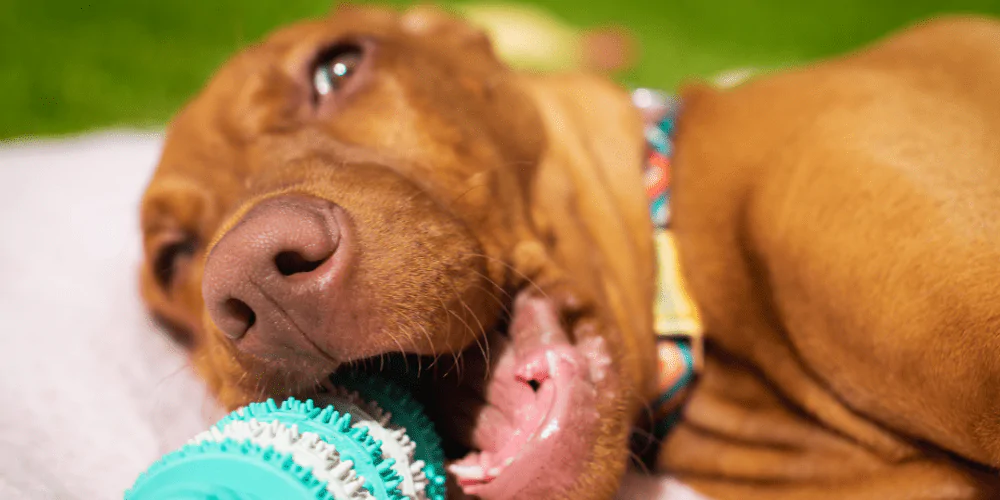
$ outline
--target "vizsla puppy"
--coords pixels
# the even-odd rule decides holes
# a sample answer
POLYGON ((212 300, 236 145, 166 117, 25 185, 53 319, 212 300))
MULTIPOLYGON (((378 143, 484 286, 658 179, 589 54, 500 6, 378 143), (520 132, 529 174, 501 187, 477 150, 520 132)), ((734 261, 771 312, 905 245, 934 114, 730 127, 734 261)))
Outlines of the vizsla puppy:
POLYGON ((309 393, 323 377, 346 363, 379 367, 387 352, 432 356, 435 360, 401 359, 420 374, 431 373, 432 395, 452 392, 430 406, 442 413, 437 422, 458 459, 457 480, 466 492, 488 498, 606 498, 612 495, 627 464, 628 438, 634 419, 652 395, 654 361, 650 326, 654 260, 640 168, 643 142, 640 122, 626 94, 605 80, 585 76, 530 78, 510 71, 493 56, 488 38, 458 20, 430 8, 401 13, 365 8, 341 8, 330 18, 289 27, 232 59, 170 125, 162 159, 143 201, 142 217, 148 261, 143 274, 144 295, 155 312, 189 332, 195 363, 224 404, 231 407, 267 396, 309 393))
MULTIPOLYGON (((627 466, 629 433, 657 391, 652 309, 656 263, 641 168, 645 146, 639 114, 624 91, 595 77, 518 75, 496 60, 484 35, 437 11, 346 8, 323 20, 291 26, 233 58, 175 119, 141 210, 147 259, 142 275, 144 295, 155 313, 185 332, 196 365, 223 403, 231 407, 267 396, 308 395, 327 374, 350 364, 376 370, 382 361, 417 372, 455 458, 453 491, 489 499, 610 498, 627 466)), ((1000 422, 992 390, 1000 386, 993 304, 998 246, 991 238, 1000 191, 997 102, 990 91, 1000 79, 1000 28, 986 21, 956 20, 924 26, 858 56, 750 84, 727 93, 699 86, 686 91, 678 136, 673 211, 683 265, 709 334, 704 369, 682 419, 662 448, 659 465, 718 498, 971 498, 989 494, 1000 459, 1000 422)))

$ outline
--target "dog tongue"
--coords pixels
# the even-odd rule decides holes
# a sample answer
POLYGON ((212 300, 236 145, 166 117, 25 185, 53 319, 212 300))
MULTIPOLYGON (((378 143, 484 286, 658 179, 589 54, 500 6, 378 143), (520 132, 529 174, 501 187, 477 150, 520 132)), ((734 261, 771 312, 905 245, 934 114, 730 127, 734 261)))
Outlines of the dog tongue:
POLYGON ((479 414, 474 425, 473 442, 481 452, 470 454, 449 467, 465 492, 485 499, 530 498, 566 489, 578 475, 589 450, 598 417, 595 408, 596 391, 591 380, 590 365, 579 348, 571 344, 550 300, 522 295, 516 300, 509 340, 499 337, 490 340, 494 354, 492 371, 485 393, 487 404, 479 414))

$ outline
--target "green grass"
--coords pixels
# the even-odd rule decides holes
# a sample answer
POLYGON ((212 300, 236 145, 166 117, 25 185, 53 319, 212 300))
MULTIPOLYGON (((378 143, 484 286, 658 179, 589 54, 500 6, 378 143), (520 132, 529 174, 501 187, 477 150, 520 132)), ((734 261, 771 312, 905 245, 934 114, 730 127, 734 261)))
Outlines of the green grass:
MULTIPOLYGON (((60 134, 106 126, 161 126, 229 54, 278 26, 296 19, 323 15, 330 7, 329 0, 0 0, 0 139, 30 135, 60 134)), ((643 47, 643 63, 621 79, 626 84, 671 87, 684 78, 741 66, 771 67, 801 62, 851 49, 910 22, 937 12, 977 12, 1000 15, 1000 0, 836 0, 832 1, 730 0, 613 0, 589 3, 585 0, 539 0, 535 1, 578 26, 621 23, 637 32, 643 47)))

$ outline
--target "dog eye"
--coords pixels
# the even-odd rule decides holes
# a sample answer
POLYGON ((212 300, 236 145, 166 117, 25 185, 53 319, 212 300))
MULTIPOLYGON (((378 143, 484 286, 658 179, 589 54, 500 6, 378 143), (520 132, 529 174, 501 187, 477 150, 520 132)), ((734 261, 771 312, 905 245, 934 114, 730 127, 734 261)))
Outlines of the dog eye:
POLYGON ((317 59, 313 75, 313 86, 317 97, 328 95, 342 87, 355 70, 362 58, 362 49, 358 45, 348 44, 338 44, 322 53, 317 59))
POLYGON ((183 266, 189 261, 196 251, 196 239, 190 235, 175 235, 162 242, 155 251, 152 263, 152 272, 157 283, 164 291, 169 291, 176 277, 183 266))

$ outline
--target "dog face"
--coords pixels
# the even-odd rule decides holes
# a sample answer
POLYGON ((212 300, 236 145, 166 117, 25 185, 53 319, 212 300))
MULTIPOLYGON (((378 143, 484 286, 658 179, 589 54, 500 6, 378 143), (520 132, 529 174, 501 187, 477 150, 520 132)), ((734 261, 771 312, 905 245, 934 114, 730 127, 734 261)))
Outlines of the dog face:
POLYGON ((230 408, 262 397, 309 394, 324 377, 346 365, 413 364, 431 387, 428 405, 455 458, 451 471, 464 492, 487 498, 610 497, 627 460, 627 435, 636 406, 637 362, 628 355, 635 345, 620 324, 623 316, 641 325, 646 315, 597 307, 601 293, 581 285, 603 286, 598 264, 580 268, 564 261, 592 262, 596 249, 559 250, 538 196, 539 172, 553 134, 542 118, 535 95, 493 55, 485 35, 438 11, 421 8, 402 13, 349 7, 326 19, 288 27, 232 59, 170 125, 161 161, 142 203, 146 261, 142 273, 142 293, 154 312, 187 333, 198 369, 230 408))

